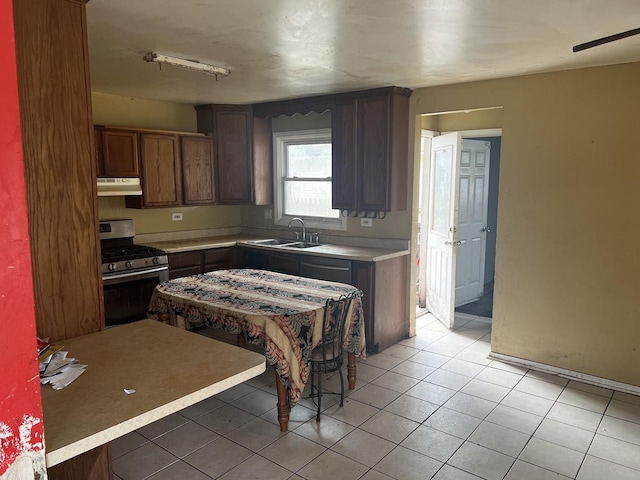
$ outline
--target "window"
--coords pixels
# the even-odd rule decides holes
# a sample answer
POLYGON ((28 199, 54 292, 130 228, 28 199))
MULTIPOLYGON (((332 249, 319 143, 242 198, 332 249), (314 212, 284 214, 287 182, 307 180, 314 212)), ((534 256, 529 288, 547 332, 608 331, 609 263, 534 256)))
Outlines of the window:
POLYGON ((274 133, 275 159, 276 163, 275 202, 275 224, 286 225, 294 217, 302 217, 308 227, 346 230, 346 223, 339 210, 332 208, 332 160, 331 129, 317 129, 274 133))

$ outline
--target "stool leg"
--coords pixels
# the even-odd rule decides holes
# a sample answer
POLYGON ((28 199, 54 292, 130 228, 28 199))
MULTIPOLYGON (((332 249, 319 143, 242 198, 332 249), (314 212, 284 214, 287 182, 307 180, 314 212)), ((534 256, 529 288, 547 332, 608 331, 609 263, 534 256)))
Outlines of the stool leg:
POLYGON ((318 398, 317 405, 317 411, 316 422, 320 421, 321 404, 322 394, 322 379, 321 377, 322 373, 320 369, 317 373, 317 378, 318 382, 317 389, 318 398))

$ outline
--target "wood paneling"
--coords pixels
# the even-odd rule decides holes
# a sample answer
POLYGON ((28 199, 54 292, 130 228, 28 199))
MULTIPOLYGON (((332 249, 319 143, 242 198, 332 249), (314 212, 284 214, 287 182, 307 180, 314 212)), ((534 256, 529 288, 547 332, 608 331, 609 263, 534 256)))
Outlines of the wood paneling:
POLYGON ((104 320, 98 236, 95 151, 91 113, 84 2, 57 0, 14 1, 14 15, 20 103, 34 286, 36 317, 38 335, 58 341, 103 329, 104 320))

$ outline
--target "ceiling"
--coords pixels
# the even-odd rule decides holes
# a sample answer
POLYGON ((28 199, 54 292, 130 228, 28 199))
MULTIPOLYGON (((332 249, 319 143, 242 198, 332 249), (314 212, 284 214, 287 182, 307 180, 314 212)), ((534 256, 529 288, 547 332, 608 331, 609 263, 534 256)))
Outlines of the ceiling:
POLYGON ((91 0, 87 5, 89 48, 92 91, 190 104, 213 103, 252 103, 393 85, 414 88, 593 66, 640 61, 640 35, 574 54, 571 46, 597 38, 640 27, 640 6, 636 0, 181 0, 91 0), (142 61, 148 51, 226 67, 232 71, 227 78, 142 61))

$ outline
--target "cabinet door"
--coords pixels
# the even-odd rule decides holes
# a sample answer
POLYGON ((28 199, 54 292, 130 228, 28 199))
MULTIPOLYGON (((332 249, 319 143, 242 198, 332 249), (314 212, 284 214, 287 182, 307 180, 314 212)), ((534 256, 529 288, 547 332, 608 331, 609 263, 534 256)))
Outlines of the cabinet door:
POLYGON ((359 187, 359 209, 370 211, 387 211, 391 208, 389 202, 390 194, 390 163, 391 159, 390 150, 390 95, 380 95, 367 98, 358 99, 358 142, 357 146, 359 187))
POLYGON ((252 128, 253 122, 250 107, 220 108, 215 105, 213 109, 215 138, 217 195, 219 204, 252 204, 254 199, 253 182, 253 139, 252 128))
POLYGON ((354 101, 335 105, 332 111, 332 207, 341 210, 357 210, 357 188, 356 135, 356 109, 354 101))
POLYGON ((215 203, 214 171, 213 154, 213 140, 209 137, 197 137, 183 136, 181 139, 182 167, 184 194, 184 203, 188 205, 195 204, 211 204, 215 203))
POLYGON ((139 176, 138 158, 138 133, 131 131, 125 131, 102 129, 101 134, 103 169, 103 175, 109 177, 135 177, 139 176))
POLYGON ((193 251, 174 253, 168 255, 169 267, 169 278, 172 279, 186 276, 195 275, 202 273, 202 250, 193 251))
POLYGON ((352 284, 363 291, 362 302, 365 325, 366 351, 370 353, 378 353, 378 348, 375 332, 374 292, 375 284, 375 268, 373 263, 359 262, 353 262, 352 269, 352 284))
POLYGON ((268 270, 288 274, 295 275, 299 275, 299 263, 298 256, 295 254, 271 253, 269 257, 268 270))
POLYGON ((204 250, 203 273, 212 271, 221 270, 232 268, 234 259, 234 247, 224 247, 222 248, 215 248, 204 250))
POLYGON ((145 207, 180 205, 182 198, 182 189, 180 157, 178 147, 178 139, 176 135, 141 133, 141 154, 143 203, 145 207))

